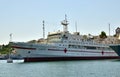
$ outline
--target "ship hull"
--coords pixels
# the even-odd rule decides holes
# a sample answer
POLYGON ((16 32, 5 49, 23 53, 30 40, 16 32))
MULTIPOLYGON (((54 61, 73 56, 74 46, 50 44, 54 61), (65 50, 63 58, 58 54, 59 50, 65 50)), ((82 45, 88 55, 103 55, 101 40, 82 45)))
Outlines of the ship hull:
POLYGON ((50 46, 36 45, 37 44, 31 45, 31 44, 29 45, 25 43, 19 44, 18 42, 16 46, 16 44, 13 44, 12 46, 15 50, 17 54, 19 54, 23 59, 24 57, 24 62, 31 62, 46 61, 59 61, 63 60, 61 61, 70 60, 95 60, 110 59, 119 59, 119 56, 112 50, 106 50, 100 49, 102 50, 94 49, 79 49, 63 48, 65 47, 61 48, 59 46, 59 48, 50 46), (40 46, 43 49, 39 49, 40 46))
POLYGON ((64 52, 64 50, 55 51, 53 50, 48 50, 44 51, 46 50, 41 51, 37 50, 32 50, 34 51, 28 52, 30 51, 25 49, 20 50, 22 49, 17 49, 18 53, 22 55, 21 56, 24 58, 24 62, 32 62, 47 61, 59 61, 74 60, 95 60, 110 59, 119 59, 119 57, 115 52, 111 51, 103 51, 105 52, 99 51, 89 51, 85 50, 87 51, 81 51, 83 50, 77 51, 78 50, 74 51, 70 51, 70 50, 66 52, 64 52))
POLYGON ((24 62, 37 62, 50 61, 66 61, 79 60, 99 60, 112 59, 120 59, 120 57, 118 56, 101 56, 103 57, 99 56, 94 56, 96 57, 92 56, 88 56, 90 57, 38 57, 34 58, 36 57, 32 58, 33 57, 29 58, 31 57, 27 58, 29 57, 24 58, 24 62))

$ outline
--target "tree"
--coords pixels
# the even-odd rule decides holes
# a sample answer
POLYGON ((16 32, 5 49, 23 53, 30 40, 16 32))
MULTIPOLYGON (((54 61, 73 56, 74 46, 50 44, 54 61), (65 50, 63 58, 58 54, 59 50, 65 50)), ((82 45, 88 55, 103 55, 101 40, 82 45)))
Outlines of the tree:
POLYGON ((99 36, 99 37, 103 39, 107 38, 107 36, 105 32, 103 30, 99 36))
POLYGON ((83 35, 83 39, 87 39, 87 35, 83 35))
POLYGON ((1 47, 0 52, 2 54, 9 54, 7 53, 11 52, 12 49, 11 48, 10 44, 6 45, 2 45, 2 49, 1 47))

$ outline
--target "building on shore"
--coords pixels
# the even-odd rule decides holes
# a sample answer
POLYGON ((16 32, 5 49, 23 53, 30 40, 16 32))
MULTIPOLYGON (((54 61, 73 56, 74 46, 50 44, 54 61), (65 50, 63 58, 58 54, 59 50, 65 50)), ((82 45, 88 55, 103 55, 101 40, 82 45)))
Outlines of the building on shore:
POLYGON ((120 28, 118 26, 116 30, 115 29, 116 35, 119 35, 120 33, 120 28))

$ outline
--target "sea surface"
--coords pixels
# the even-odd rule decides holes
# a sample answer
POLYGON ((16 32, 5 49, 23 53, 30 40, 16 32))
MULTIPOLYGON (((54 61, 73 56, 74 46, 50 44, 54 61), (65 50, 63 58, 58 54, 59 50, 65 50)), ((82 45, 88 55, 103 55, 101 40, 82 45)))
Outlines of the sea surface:
POLYGON ((85 60, 79 61, 81 60, 77 61, 62 61, 46 62, 34 62, 24 63, 23 60, 17 60, 12 62, 14 63, 7 63, 6 60, 0 60, 0 77, 120 77, 120 60, 85 60))

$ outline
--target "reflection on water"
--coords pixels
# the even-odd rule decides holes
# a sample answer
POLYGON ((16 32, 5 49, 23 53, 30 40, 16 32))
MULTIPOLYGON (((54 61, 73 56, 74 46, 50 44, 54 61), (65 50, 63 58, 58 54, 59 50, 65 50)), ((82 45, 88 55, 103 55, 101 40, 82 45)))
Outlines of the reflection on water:
POLYGON ((99 61, 95 60, 89 60, 87 61, 63 61, 47 62, 35 62, 25 63, 22 61, 15 61, 12 63, 7 63, 4 61, 0 61, 0 69, 1 67, 0 77, 89 77, 87 76, 92 77, 119 77, 120 75, 120 60, 97 60, 99 61))

